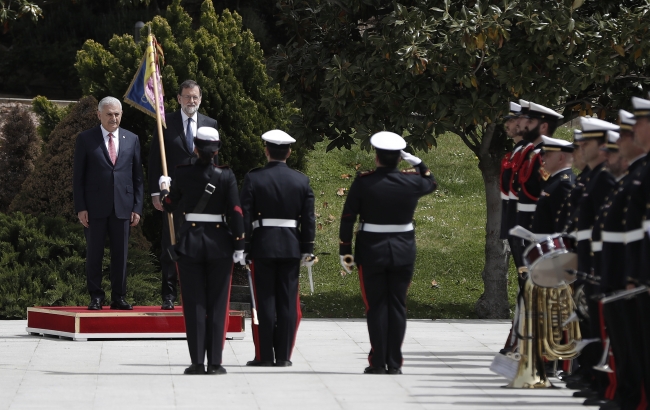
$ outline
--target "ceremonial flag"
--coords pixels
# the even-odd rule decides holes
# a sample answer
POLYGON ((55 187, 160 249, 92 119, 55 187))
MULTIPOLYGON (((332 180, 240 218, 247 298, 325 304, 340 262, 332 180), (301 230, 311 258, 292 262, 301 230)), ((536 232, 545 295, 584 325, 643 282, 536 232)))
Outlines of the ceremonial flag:
POLYGON ((150 33, 148 36, 148 46, 144 55, 141 63, 129 87, 124 96, 125 102, 130 105, 155 118, 157 117, 156 106, 158 106, 158 113, 163 125, 166 129, 164 110, 163 96, 164 96, 158 63, 159 52, 161 55, 161 50, 157 43, 150 33), (156 105, 156 94, 154 90, 154 84, 157 84, 159 100, 156 105))

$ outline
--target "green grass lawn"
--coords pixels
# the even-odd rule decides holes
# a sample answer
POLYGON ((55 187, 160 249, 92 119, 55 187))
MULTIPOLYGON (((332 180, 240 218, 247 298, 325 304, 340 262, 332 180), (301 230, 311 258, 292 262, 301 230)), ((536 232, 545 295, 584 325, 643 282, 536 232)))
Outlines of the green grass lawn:
MULTIPOLYGON (((407 302, 409 318, 475 318, 474 305, 483 291, 483 283, 480 276, 484 262, 485 221, 486 217, 484 186, 475 156, 454 134, 446 134, 438 138, 438 146, 426 154, 417 153, 430 168, 438 181, 438 191, 422 198, 415 213, 417 256, 414 276, 407 302)), ((306 304, 305 317, 363 317, 365 309, 360 294, 359 281, 356 270, 350 275, 342 276, 338 252, 338 234, 341 212, 346 197, 337 194, 341 188, 349 188, 358 170, 374 169, 374 154, 355 147, 351 150, 336 150, 325 152, 326 143, 321 143, 309 154, 306 172, 310 177, 316 200, 317 228, 315 253, 329 253, 319 256, 319 262, 314 265, 315 294, 310 296, 308 276, 305 267, 301 271, 301 299, 306 304)), ((510 303, 514 303, 516 282, 514 269, 511 264, 509 276, 510 303)))

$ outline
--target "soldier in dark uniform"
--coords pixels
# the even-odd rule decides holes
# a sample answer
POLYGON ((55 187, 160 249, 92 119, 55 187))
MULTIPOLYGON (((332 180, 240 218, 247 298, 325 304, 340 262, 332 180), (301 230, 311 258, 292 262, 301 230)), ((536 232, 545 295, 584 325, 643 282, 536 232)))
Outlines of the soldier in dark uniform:
POLYGON ((505 121, 504 126, 507 137, 513 139, 515 146, 512 151, 505 154, 501 161, 500 178, 499 186, 500 190, 502 207, 501 208, 501 224, 500 239, 508 239, 509 235, 508 216, 508 207, 510 182, 512 175, 512 159, 518 144, 522 139, 521 135, 518 135, 518 130, 517 126, 519 121, 518 117, 521 111, 521 105, 510 101, 509 106, 509 111, 507 115, 503 117, 505 121))
POLYGON ((517 224, 528 230, 532 230, 533 218, 539 196, 543 186, 549 175, 542 166, 542 161, 540 153, 543 142, 542 135, 552 137, 559 121, 563 116, 544 106, 531 102, 527 114, 528 120, 525 127, 524 139, 535 146, 529 147, 523 152, 525 159, 519 171, 518 176, 520 187, 518 195, 517 212, 517 224))
MULTIPOLYGON (((648 249, 648 229, 650 225, 647 218, 650 214, 650 153, 650 100, 633 97, 632 102, 636 121, 633 128, 635 144, 639 146, 647 155, 643 158, 644 166, 638 170, 634 177, 627 201, 627 209, 625 213, 626 245, 626 259, 630 262, 626 264, 627 288, 631 289, 637 286, 650 284, 650 275, 647 262, 649 258, 644 252, 644 242, 646 253, 648 249)), ((635 351, 639 358, 641 369, 646 403, 650 403, 650 295, 646 291, 631 301, 630 310, 637 310, 637 324, 633 329, 636 333, 636 339, 637 343, 635 351)))
POLYGON ((413 216, 419 198, 434 191, 438 185, 427 166, 418 158, 403 151, 406 146, 404 139, 393 132, 379 132, 370 138, 370 143, 376 150, 376 160, 377 168, 373 171, 360 173, 351 186, 342 213, 340 231, 340 254, 341 264, 348 273, 355 263, 358 267, 362 295, 366 308, 367 323, 371 346, 369 365, 363 373, 376 374, 400 374, 403 361, 401 350, 406 328, 406 296, 413 274, 416 252, 413 216), (360 223, 356 237, 354 258, 352 252, 353 228, 358 216, 360 223), (416 168, 402 171, 397 168, 400 157, 416 168))
POLYGON ((542 156, 544 168, 550 175, 541 192, 534 215, 532 228, 532 232, 538 234, 554 234, 561 231, 566 223, 561 212, 562 205, 566 200, 574 184, 575 176, 571 168, 573 160, 572 154, 574 147, 572 143, 563 140, 542 136, 543 141, 542 156))
POLYGON ((578 129, 574 129, 574 136, 573 167, 579 170, 580 172, 576 177, 574 185, 562 209, 562 213, 566 215, 567 220, 567 224, 561 232, 573 232, 577 230, 576 226, 577 222, 577 216, 574 215, 576 211, 578 202, 582 196, 585 186, 585 180, 590 170, 584 159, 581 147, 582 137, 582 131, 578 129))
MULTIPOLYGON (((628 198, 636 183, 639 173, 645 166, 645 150, 635 143, 632 134, 623 129, 618 140, 620 154, 629 164, 625 176, 618 182, 616 193, 606 202, 601 226, 602 250, 602 266, 599 292, 607 294, 626 289, 628 285, 627 270, 628 260, 626 256, 626 213, 628 205, 628 198)), ((644 348, 637 345, 639 337, 636 306, 633 301, 622 300, 604 305, 603 314, 616 364, 616 391, 613 403, 604 404, 611 408, 636 409, 641 398, 642 367, 638 352, 644 348)))
MULTIPOLYGON (((180 280, 187 339, 192 365, 185 370, 185 374, 205 374, 204 360, 207 352, 207 374, 225 374, 226 370, 221 365, 227 327, 233 261, 243 260, 243 218, 234 174, 228 167, 215 165, 214 160, 220 146, 218 130, 210 127, 202 127, 197 130, 197 136, 194 140, 194 148, 198 158, 195 164, 177 167, 170 193, 161 191, 163 206, 168 213, 178 209, 186 216, 178 234, 179 240, 175 247, 180 280), (225 215, 229 216, 226 224, 225 215)), ((170 182, 171 178, 162 176, 159 183, 170 182)))
POLYGON ((246 252, 252 261, 251 266, 259 325, 252 324, 255 353, 254 360, 247 362, 247 366, 292 366, 291 357, 301 316, 299 297, 299 266, 312 263, 315 233, 314 196, 307 176, 288 167, 286 161, 290 154, 290 146, 295 140, 283 131, 273 130, 261 135, 266 144, 265 152, 269 163, 264 167, 251 170, 246 176, 241 191, 241 197, 246 233, 246 252))

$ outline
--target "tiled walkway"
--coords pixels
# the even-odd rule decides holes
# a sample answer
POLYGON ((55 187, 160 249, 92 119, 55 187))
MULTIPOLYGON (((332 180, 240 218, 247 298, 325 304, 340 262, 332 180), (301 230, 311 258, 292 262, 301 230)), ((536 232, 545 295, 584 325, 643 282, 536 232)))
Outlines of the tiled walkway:
POLYGON ((226 342, 223 365, 229 372, 224 376, 189 376, 181 374, 190 361, 186 342, 177 340, 95 341, 82 342, 30 336, 25 331, 26 321, 0 321, 0 409, 201 409, 306 409, 310 410, 331 409, 473 409, 583 409, 582 400, 571 398, 573 391, 565 389, 525 390, 502 389, 506 380, 490 372, 488 368, 494 355, 502 346, 510 326, 508 321, 460 320, 410 320, 403 348, 405 356, 404 375, 365 375, 361 373, 367 364, 368 338, 365 320, 302 320, 293 357, 293 368, 253 368, 244 366, 253 356, 254 349, 249 328, 245 340, 226 342))

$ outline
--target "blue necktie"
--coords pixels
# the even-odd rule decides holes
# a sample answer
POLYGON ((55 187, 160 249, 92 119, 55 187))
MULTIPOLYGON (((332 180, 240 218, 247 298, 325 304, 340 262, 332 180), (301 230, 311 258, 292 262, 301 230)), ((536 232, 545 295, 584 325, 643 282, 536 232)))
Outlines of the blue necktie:
POLYGON ((192 118, 188 118, 187 123, 186 136, 187 146, 190 151, 193 151, 193 140, 194 136, 193 136, 191 124, 193 120, 192 118))

